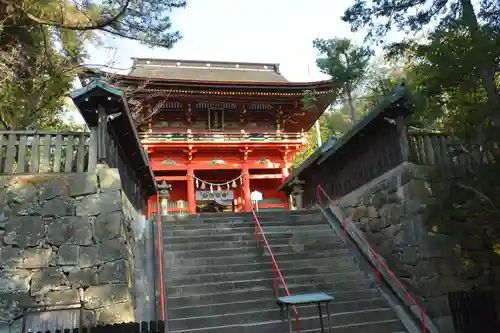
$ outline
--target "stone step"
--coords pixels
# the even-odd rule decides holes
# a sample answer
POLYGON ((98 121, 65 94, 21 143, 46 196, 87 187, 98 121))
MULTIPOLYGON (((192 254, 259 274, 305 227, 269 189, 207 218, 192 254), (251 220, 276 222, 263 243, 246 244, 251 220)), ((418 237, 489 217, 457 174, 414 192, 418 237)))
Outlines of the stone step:
MULTIPOLYGON (((162 223, 163 230, 181 230, 204 229, 232 228, 255 227, 255 222, 253 221, 229 220, 225 221, 218 219, 214 219, 210 221, 203 221, 203 223, 192 223, 188 224, 170 223, 162 223)), ((270 219, 272 220, 259 220, 262 227, 277 226, 295 226, 318 225, 327 225, 322 216, 317 216, 303 216, 299 219, 283 220, 270 219)))
MULTIPOLYGON (((332 323, 332 332, 339 333, 405 333, 407 332, 405 328, 399 319, 390 319, 392 320, 372 321, 371 322, 355 323, 346 325, 342 325, 338 326, 332 323)), ((321 329, 319 327, 315 329, 311 329, 301 330, 301 332, 308 333, 312 333, 321 332, 321 329)))
MULTIPOLYGON (((205 236, 224 235, 247 234, 255 234, 255 228, 253 227, 229 228, 231 227, 215 228, 200 228, 184 230, 166 230, 162 229, 162 234, 164 238, 174 237, 205 236)), ((293 233, 297 233, 309 231, 315 231, 332 232, 329 226, 325 224, 326 225, 311 225, 289 226, 273 226, 263 227, 263 229, 266 234, 277 233, 285 233, 289 232, 293 233)))
MULTIPOLYGON (((171 316, 169 320, 169 328, 173 330, 178 330, 226 325, 245 324, 255 322, 263 322, 268 321, 281 320, 283 315, 280 311, 278 306, 275 303, 273 309, 259 309, 251 311, 241 312, 233 312, 216 315, 205 314, 197 317, 183 317, 176 318, 171 316)), ((380 302, 381 306, 373 302, 367 303, 363 306, 359 306, 356 302, 351 302, 351 307, 344 306, 344 311, 331 311, 331 322, 338 324, 346 324, 356 322, 362 322, 366 320, 373 320, 377 316, 381 316, 385 319, 392 319, 393 315, 388 313, 391 309, 387 308, 387 303, 380 302)), ((298 308, 301 325, 304 329, 316 327, 315 322, 310 318, 317 318, 317 307, 313 305, 311 306, 303 306, 298 308)), ((325 313, 324 319, 325 325, 327 321, 327 317, 325 313)))
MULTIPOLYGON (((320 283, 316 284, 312 283, 306 284, 287 284, 289 290, 292 295, 297 294, 301 294, 317 292, 321 292, 330 293, 333 291, 352 291, 363 290, 367 289, 374 288, 372 281, 368 279, 353 281, 348 281, 333 283, 320 283)), ((280 290, 284 288, 280 285, 280 290)))
MULTIPOLYGON (((361 316, 357 313, 353 313, 339 317, 332 315, 331 320, 331 326, 332 332, 339 333, 393 333, 402 331, 404 328, 398 319, 385 319, 387 310, 381 309, 365 317, 372 320, 352 323, 352 319, 361 316), (337 323, 332 321, 337 319, 337 323), (376 319, 377 315, 381 317, 376 319)), ((288 332, 288 323, 281 320, 264 321, 260 322, 255 321, 248 323, 241 323, 230 325, 221 325, 210 327, 193 328, 176 330, 169 327, 170 332, 183 333, 232 333, 236 332, 241 333, 265 333, 288 332)), ((301 332, 320 332, 318 316, 300 318, 301 328, 301 332)), ((293 320, 293 328, 295 333, 295 323, 293 320)))
MULTIPOLYGON (((273 278, 275 275, 270 262, 268 269, 264 270, 264 269, 252 271, 231 272, 223 271, 222 273, 210 274, 202 274, 188 275, 184 274, 180 275, 175 275, 167 274, 167 281, 170 286, 196 284, 203 283, 222 282, 243 280, 273 278)), ((342 268, 342 270, 336 270, 336 268, 330 265, 328 266, 311 266, 311 268, 301 268, 281 269, 282 273, 286 280, 288 277, 305 275, 334 274, 350 273, 355 272, 359 273, 359 269, 355 264, 342 268)))
MULTIPOLYGON (((255 229, 252 227, 251 232, 227 234, 198 235, 195 233, 191 233, 183 235, 171 236, 173 235, 163 235, 163 243, 166 244, 189 243, 195 243, 233 241, 255 241, 255 229)), ((301 239, 306 239, 320 237, 328 235, 335 239, 341 239, 335 232, 322 228, 323 229, 315 230, 295 231, 268 233, 266 231, 266 236, 272 245, 274 239, 290 239, 294 238, 301 239)))
MULTIPOLYGON (((264 247, 263 241, 261 244, 262 248, 258 249, 254 246, 235 248, 209 249, 191 250, 165 251, 164 258, 170 259, 171 258, 178 258, 182 259, 187 258, 227 257, 230 256, 238 256, 263 253, 264 257, 268 255, 267 248, 264 247)), ((345 249, 345 245, 340 242, 330 242, 332 243, 284 245, 274 245, 270 247, 274 255, 293 253, 315 253, 327 251, 333 252, 337 250, 345 249)))
MULTIPOLYGON (((224 264, 220 265, 203 266, 197 265, 185 265, 173 267, 166 267, 169 277, 181 278, 193 275, 197 275, 233 273, 239 273, 265 270, 272 271, 273 267, 270 260, 264 260, 264 262, 252 263, 247 263, 232 265, 228 265, 224 264)), ((352 269, 358 269, 357 265, 351 257, 345 256, 346 257, 334 258, 325 258, 301 260, 294 260, 288 261, 280 260, 279 265, 280 269, 285 273, 289 270, 298 269, 309 269, 309 267, 330 267, 335 270, 352 269)))
MULTIPOLYGON (((234 302, 217 304, 203 305, 204 306, 170 308, 168 309, 170 318, 179 318, 200 317, 214 315, 222 315, 232 313, 241 313, 250 312, 258 310, 267 311, 275 311, 279 309, 274 299, 267 299, 263 300, 249 300, 241 302, 234 302)), ((349 301, 340 301, 334 300, 329 306, 331 313, 346 312, 379 307, 379 308, 387 306, 387 301, 380 297, 376 298, 360 299, 349 301)), ((304 315, 304 312, 301 307, 300 315, 304 315)), ((313 306, 314 311, 317 311, 316 306, 313 306)))
MULTIPOLYGON (((255 253, 255 254, 242 255, 238 256, 227 256, 200 258, 184 258, 165 255, 166 268, 176 266, 186 265, 191 266, 200 265, 198 266, 225 265, 234 265, 250 263, 268 263, 271 259, 267 256, 255 253)), ((319 251, 313 254, 305 253, 279 253, 275 257, 279 264, 281 261, 300 260, 308 260, 322 258, 335 258, 348 256, 348 249, 339 249, 335 250, 319 251)))
MULTIPOLYGON (((197 250, 212 249, 235 248, 248 247, 255 246, 255 235, 252 235, 249 240, 242 240, 216 241, 181 243, 164 243, 164 247, 165 251, 197 250)), ((341 238, 334 235, 324 235, 326 234, 319 235, 313 238, 309 237, 295 237, 291 233, 289 238, 284 237, 276 238, 269 240, 271 245, 306 244, 326 244, 338 242, 342 242, 341 238)))
MULTIPOLYGON (((371 280, 363 277, 358 271, 355 279, 348 279, 349 274, 325 275, 322 277, 316 277, 312 276, 308 277, 292 277, 288 276, 286 282, 291 293, 298 293, 297 291, 292 292, 292 290, 306 289, 311 292, 318 289, 322 291, 329 290, 359 290, 356 288, 369 288, 372 284, 371 280)), ((168 286, 168 295, 174 296, 208 294, 221 292, 238 291, 250 291, 254 288, 264 288, 273 287, 273 279, 246 280, 197 284, 174 286, 168 286)), ((279 288, 284 288, 281 284, 279 288)))
POLYGON ((167 303, 167 309, 182 307, 190 307, 214 304, 246 301, 251 300, 255 301, 262 300, 275 301, 274 292, 271 287, 256 287, 251 290, 242 290, 219 293, 208 293, 192 295, 174 295, 168 294, 167 303))
MULTIPOLYGON (((238 291, 215 293, 207 294, 175 296, 168 294, 167 303, 167 308, 172 309, 184 307, 192 307, 226 303, 241 302, 245 302, 249 300, 256 301, 271 301, 275 305, 276 298, 272 286, 268 288, 254 288, 254 290, 248 291, 238 291)), ((378 291, 373 288, 367 288, 349 291, 337 291, 339 290, 328 291, 328 294, 333 296, 336 302, 347 301, 352 301, 379 297, 378 291)), ((279 294, 284 296, 284 293, 279 294)))
MULTIPOLYGON (((253 276, 240 276, 240 279, 234 279, 218 280, 210 282, 200 282, 196 279, 186 280, 177 279, 169 282, 167 287, 178 290, 186 291, 186 290, 206 288, 212 290, 222 290, 220 291, 231 290, 241 288, 245 289, 249 287, 249 282, 254 282, 256 286, 266 286, 273 285, 274 281, 274 276, 269 273, 267 277, 260 273, 253 276)), ((320 274, 316 274, 311 272, 304 274, 293 275, 293 274, 284 275, 285 282, 290 286, 297 285, 314 285, 330 283, 360 281, 366 278, 363 272, 359 271, 354 271, 350 272, 332 272, 320 274)))
POLYGON ((167 260, 171 260, 171 258, 179 259, 202 258, 214 258, 219 257, 240 256, 244 256, 261 253, 261 251, 254 246, 249 247, 235 248, 209 249, 195 250, 168 251, 165 251, 164 256, 167 260))

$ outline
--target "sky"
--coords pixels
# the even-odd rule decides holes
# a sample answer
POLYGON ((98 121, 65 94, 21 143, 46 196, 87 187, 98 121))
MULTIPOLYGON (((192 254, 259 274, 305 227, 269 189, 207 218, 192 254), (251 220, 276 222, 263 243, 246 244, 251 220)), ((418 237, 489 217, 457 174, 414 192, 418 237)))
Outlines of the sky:
POLYGON ((119 68, 129 68, 132 64, 130 57, 175 58, 173 59, 223 61, 280 63, 281 72, 289 81, 310 81, 321 80, 325 78, 317 69, 315 65, 316 52, 312 46, 312 41, 316 38, 349 37, 359 43, 363 42, 364 33, 351 34, 349 25, 341 21, 340 17, 353 0, 283 0, 189 0, 186 8, 172 11, 173 28, 180 31, 184 38, 171 49, 151 48, 141 45, 137 42, 120 39, 111 40, 107 38, 105 43, 113 48, 90 47, 90 64, 111 64, 119 68))
MULTIPOLYGON (((171 17, 174 29, 180 31, 183 37, 172 49, 150 48, 135 41, 104 37, 104 46, 90 45, 88 49, 90 58, 87 63, 93 65, 108 65, 122 70, 115 71, 126 74, 132 65, 132 57, 168 58, 190 60, 280 63, 280 72, 289 80, 301 82, 327 79, 317 68, 315 64, 317 53, 311 42, 317 38, 347 37, 362 45, 365 32, 352 33, 348 24, 339 18, 354 0, 308 0, 307 5, 305 0, 187 0, 188 4, 186 8, 173 10, 171 17)), ((73 113, 72 119, 80 123, 84 120, 77 114, 73 113)))

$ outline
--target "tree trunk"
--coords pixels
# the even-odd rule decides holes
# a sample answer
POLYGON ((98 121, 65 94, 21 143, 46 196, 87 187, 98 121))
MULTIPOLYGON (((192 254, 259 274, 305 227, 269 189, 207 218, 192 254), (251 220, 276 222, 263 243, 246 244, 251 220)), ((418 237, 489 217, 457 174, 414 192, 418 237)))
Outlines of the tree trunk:
POLYGON ((351 89, 347 88, 349 89, 346 89, 346 95, 348 102, 350 110, 351 118, 353 124, 357 123, 356 122, 356 110, 353 102, 351 89))
MULTIPOLYGON (((500 107, 500 95, 496 83, 495 76, 491 62, 491 59, 488 59, 486 55, 483 59, 478 59, 477 63, 487 94, 489 103, 495 108, 500 107)), ((479 49, 478 54, 486 54, 486 52, 480 52, 482 51, 485 40, 478 22, 471 0, 461 0, 463 13, 462 14, 462 18, 465 24, 470 30, 473 42, 479 49)))

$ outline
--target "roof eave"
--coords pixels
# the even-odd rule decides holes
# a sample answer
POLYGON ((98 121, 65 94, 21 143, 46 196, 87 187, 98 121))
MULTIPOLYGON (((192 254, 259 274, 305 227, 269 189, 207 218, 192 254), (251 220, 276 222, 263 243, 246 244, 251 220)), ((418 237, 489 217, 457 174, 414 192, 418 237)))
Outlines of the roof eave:
POLYGON ((70 93, 70 96, 89 126, 97 126, 97 120, 98 116, 95 105, 99 104, 112 103, 116 101, 120 104, 123 110, 123 116, 115 119, 115 128, 121 129, 121 133, 132 133, 132 139, 125 138, 127 134, 122 135, 122 138, 118 138, 118 142, 122 143, 121 139, 127 139, 127 151, 138 152, 140 156, 134 163, 134 170, 138 173, 139 170, 145 169, 145 173, 136 174, 137 178, 146 186, 141 186, 147 195, 153 195, 157 192, 155 179, 146 156, 133 120, 123 91, 110 86, 99 78, 91 82, 86 86, 70 93))
MULTIPOLYGON (((403 82, 394 89, 392 94, 373 109, 352 128, 334 144, 329 147, 325 150, 320 147, 314 151, 312 155, 301 164, 298 168, 294 170, 290 176, 285 179, 278 189, 278 191, 283 191, 289 188, 292 181, 298 177, 308 168, 314 163, 319 164, 323 163, 327 159, 335 153, 355 136, 365 128, 375 119, 382 115, 389 108, 399 101, 408 98, 408 94, 403 82)), ((411 108, 407 111, 410 113, 413 111, 411 108)))
POLYGON ((147 80, 149 85, 156 85, 154 84, 163 85, 183 85, 187 86, 191 85, 196 86, 202 86, 214 88, 269 88, 288 89, 301 90, 312 89, 325 90, 332 89, 333 85, 333 80, 329 80, 310 82, 263 82, 241 81, 217 81, 199 80, 177 79, 172 79, 150 78, 126 75, 120 75, 116 74, 113 78, 118 81, 143 82, 147 80))

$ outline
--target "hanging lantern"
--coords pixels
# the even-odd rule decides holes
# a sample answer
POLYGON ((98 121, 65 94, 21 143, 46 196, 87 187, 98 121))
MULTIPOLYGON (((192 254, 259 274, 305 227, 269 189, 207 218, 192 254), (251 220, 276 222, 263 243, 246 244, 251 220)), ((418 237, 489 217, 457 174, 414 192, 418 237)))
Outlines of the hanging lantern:
POLYGON ((237 187, 236 180, 233 180, 231 185, 234 189, 235 188, 237 187))
POLYGON ((205 182, 202 181, 201 185, 201 189, 204 190, 206 189, 206 185, 205 182))
POLYGON ((217 191, 221 191, 221 187, 219 184, 217 187, 217 191))

